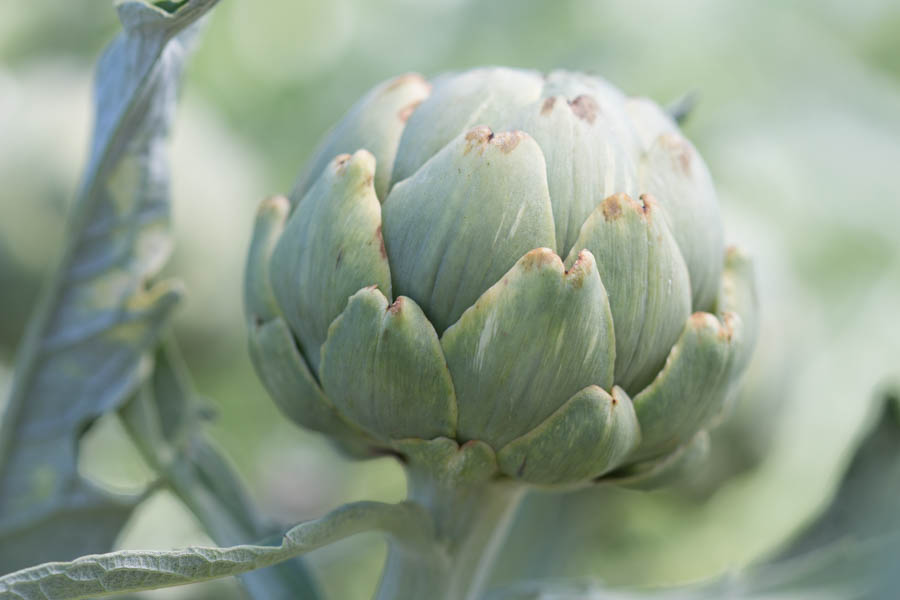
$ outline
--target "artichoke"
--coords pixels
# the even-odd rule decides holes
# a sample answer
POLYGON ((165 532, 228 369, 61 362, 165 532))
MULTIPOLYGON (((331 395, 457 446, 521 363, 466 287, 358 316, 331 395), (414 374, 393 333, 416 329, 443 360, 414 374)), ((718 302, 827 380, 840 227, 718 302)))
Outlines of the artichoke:
POLYGON ((562 71, 547 74, 503 68, 486 68, 439 76, 431 82, 407 74, 377 86, 352 107, 321 144, 289 198, 271 197, 259 209, 245 277, 251 356, 266 389, 288 417, 355 450, 376 449, 439 468, 543 485, 566 485, 651 472, 702 444, 704 433, 724 410, 752 350, 756 328, 756 306, 751 265, 737 250, 725 250, 716 194, 704 161, 668 115, 650 100, 629 97, 598 77, 562 71))

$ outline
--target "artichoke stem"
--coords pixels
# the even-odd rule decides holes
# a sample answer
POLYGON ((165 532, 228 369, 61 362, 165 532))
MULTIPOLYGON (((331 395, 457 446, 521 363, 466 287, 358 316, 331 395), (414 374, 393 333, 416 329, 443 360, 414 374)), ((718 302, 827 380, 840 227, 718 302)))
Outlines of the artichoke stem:
POLYGON ((440 547, 437 559, 405 549, 399 544, 391 545, 376 600, 474 600, 480 597, 488 581, 494 561, 504 541, 524 490, 522 486, 511 483, 482 482, 465 485, 449 485, 425 472, 412 469, 408 471, 408 499, 420 503, 433 515, 440 547))

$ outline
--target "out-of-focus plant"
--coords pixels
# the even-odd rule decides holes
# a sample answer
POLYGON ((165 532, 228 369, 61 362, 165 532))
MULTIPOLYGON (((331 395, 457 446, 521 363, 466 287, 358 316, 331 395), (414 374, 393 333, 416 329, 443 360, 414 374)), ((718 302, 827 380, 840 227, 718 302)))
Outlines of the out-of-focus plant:
MULTIPOLYGON (((820 550, 850 532, 871 537, 871 521, 828 528, 845 505, 879 512, 885 530, 896 528, 878 499, 876 471, 896 462, 895 429, 883 424, 863 447, 832 510, 782 556, 727 581, 653 594, 612 591, 596 582, 528 581, 531 569, 520 568, 509 585, 487 592, 495 557, 516 550, 500 545, 525 486, 565 489, 612 484, 653 487, 695 471, 710 427, 726 406, 753 347, 757 321, 752 277, 747 260, 734 250, 723 255, 718 209, 705 165, 669 117, 648 101, 627 99, 598 78, 494 69, 438 78, 433 87, 414 75, 380 85, 355 106, 322 145, 289 200, 275 196, 260 208, 247 270, 246 305, 254 364, 274 399, 292 420, 329 435, 351 456, 396 455, 409 472, 409 500, 396 504, 365 502, 346 505, 274 539, 224 459, 199 429, 204 414, 172 338, 158 344, 176 293, 155 278, 168 250, 166 169, 161 141, 168 128, 188 29, 216 0, 126 2, 119 7, 125 31, 104 55, 98 74, 98 115, 90 164, 70 221, 65 254, 29 329, 3 422, 0 461, 0 571, 107 549, 140 497, 115 499, 80 476, 70 449, 100 415, 116 411, 147 463, 186 505, 216 542, 232 548, 193 548, 168 552, 124 551, 31 567, 0 577, 0 598, 84 598, 242 574, 247 593, 257 598, 318 597, 304 566, 290 558, 359 532, 381 530, 391 539, 391 553, 378 595, 383 598, 637 598, 784 597, 879 597, 892 583, 883 557, 897 548, 894 534, 849 549, 820 550)), ((554 535, 538 527, 530 540, 554 535)))
MULTIPOLYGON (((4 413, 0 435, 0 570, 9 571, 49 559, 66 560, 84 553, 109 551, 125 522, 145 495, 114 496, 84 478, 78 471, 78 441, 100 416, 118 411, 148 463, 203 524, 213 539, 228 545, 270 534, 270 525, 257 514, 228 464, 196 427, 204 411, 197 402, 172 341, 156 352, 155 348, 180 293, 177 283, 155 280, 170 251, 167 148, 165 142, 173 116, 181 70, 197 20, 216 4, 215 0, 173 3, 125 2, 118 7, 124 30, 102 56, 97 72, 95 129, 89 162, 69 220, 62 257, 33 316, 19 355, 13 385, 4 413)), ((292 597, 297 593, 315 593, 301 564, 244 578, 247 589, 258 597, 292 597)))

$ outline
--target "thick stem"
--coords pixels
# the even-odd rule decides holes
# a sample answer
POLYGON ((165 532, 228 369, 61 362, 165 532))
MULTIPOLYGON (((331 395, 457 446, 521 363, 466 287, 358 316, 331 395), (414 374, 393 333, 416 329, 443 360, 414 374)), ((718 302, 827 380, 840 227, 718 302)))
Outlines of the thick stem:
POLYGON ((498 552, 505 538, 523 491, 521 487, 511 483, 484 483, 461 487, 451 487, 421 472, 411 471, 409 475, 409 488, 408 499, 421 505, 431 513, 436 525, 441 551, 440 558, 429 558, 392 543, 376 600, 414 600, 426 598, 437 600, 474 600, 481 595, 498 552))

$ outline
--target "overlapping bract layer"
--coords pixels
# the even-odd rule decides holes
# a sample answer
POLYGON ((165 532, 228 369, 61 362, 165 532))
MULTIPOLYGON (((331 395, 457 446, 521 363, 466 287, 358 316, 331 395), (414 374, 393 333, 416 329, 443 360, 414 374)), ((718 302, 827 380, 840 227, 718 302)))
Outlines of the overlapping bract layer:
POLYGON ((401 451, 424 444, 477 444, 479 457, 488 456, 494 473, 539 484, 565 484, 589 480, 636 462, 658 460, 689 445, 722 409, 750 354, 756 325, 752 271, 736 250, 725 255, 715 193, 702 159, 658 106, 642 99, 629 99, 599 78, 564 72, 543 75, 495 67, 439 77, 431 85, 410 74, 381 85, 364 97, 327 138, 289 200, 269 199, 260 210, 247 270, 247 305, 254 363, 271 395, 292 420, 350 443, 401 451))

